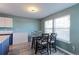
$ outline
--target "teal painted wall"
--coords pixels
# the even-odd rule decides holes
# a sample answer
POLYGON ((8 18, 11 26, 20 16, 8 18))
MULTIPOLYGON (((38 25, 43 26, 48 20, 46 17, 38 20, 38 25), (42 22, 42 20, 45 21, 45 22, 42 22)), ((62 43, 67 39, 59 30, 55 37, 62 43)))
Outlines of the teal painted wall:
POLYGON ((79 4, 73 7, 75 8, 72 8, 73 10, 73 12, 71 16, 71 21, 72 19, 71 24, 71 32, 70 30, 71 36, 70 34, 71 38, 71 41, 75 47, 76 49, 74 53, 77 54, 79 54, 79 25, 78 27, 79 23, 79 4))
POLYGON ((41 19, 41 30, 44 31, 44 21, 47 20, 52 19, 63 16, 69 14, 70 14, 70 43, 67 43, 57 40, 57 46, 58 46, 70 52, 75 54, 79 54, 79 26, 78 28, 79 22, 79 4, 76 5, 71 7, 64 10, 51 15, 43 19, 41 19), (73 49, 74 48, 76 49, 73 49))
POLYGON ((9 17, 13 18, 13 28, 5 28, 0 27, 0 30, 10 30, 11 29, 12 30, 13 29, 14 32, 25 32, 30 33, 31 32, 40 30, 40 20, 35 19, 31 19, 22 17, 15 16, 4 14, 3 15, 1 12, 0 17, 9 17))
POLYGON ((16 16, 5 14, 0 13, 0 17, 8 17, 13 18, 13 28, 9 28, 5 27, 7 28, 3 27, 0 27, 0 31, 8 31, 12 30, 14 32, 12 33, 23 32, 28 34, 28 41, 32 40, 29 38, 31 38, 30 33, 31 35, 31 32, 35 31, 39 31, 40 29, 40 20, 27 18, 23 17, 16 16))
POLYGON ((14 32, 25 32, 29 33, 34 31, 38 31, 39 29, 39 20, 29 19, 22 18, 18 18, 14 17, 13 20, 13 28, 14 32))
POLYGON ((6 14, 0 13, 0 17, 8 17, 13 18, 13 28, 10 28, 0 27, 0 31, 7 31, 5 30, 9 31, 7 30, 13 30, 14 34, 16 32, 25 32, 29 34, 29 36, 31 32, 35 31, 39 31, 40 29, 40 20, 27 18, 23 17, 15 16, 6 14))

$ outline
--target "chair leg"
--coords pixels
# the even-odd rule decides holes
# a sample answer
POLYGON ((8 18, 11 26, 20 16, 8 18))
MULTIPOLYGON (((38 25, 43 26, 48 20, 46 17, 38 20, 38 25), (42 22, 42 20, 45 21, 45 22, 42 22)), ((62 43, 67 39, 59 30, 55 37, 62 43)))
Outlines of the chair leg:
POLYGON ((32 41, 31 48, 35 47, 34 46, 34 38, 32 36, 32 41))
POLYGON ((49 56, 49 47, 47 43, 47 52, 49 56))
POLYGON ((32 39, 31 48, 33 48, 33 41, 32 39))
POLYGON ((54 47, 55 49, 55 53, 57 51, 56 46, 54 47))
POLYGON ((36 41, 35 52, 35 54, 37 54, 38 46, 37 48, 38 45, 36 41))
POLYGON ((35 54, 37 54, 37 49, 35 49, 35 54))
POLYGON ((56 43, 54 43, 54 45, 55 53, 57 51, 56 47, 56 43))
POLYGON ((47 47, 47 54, 49 54, 48 49, 47 47))
POLYGON ((50 48, 50 55, 51 53, 51 44, 49 48, 50 48))

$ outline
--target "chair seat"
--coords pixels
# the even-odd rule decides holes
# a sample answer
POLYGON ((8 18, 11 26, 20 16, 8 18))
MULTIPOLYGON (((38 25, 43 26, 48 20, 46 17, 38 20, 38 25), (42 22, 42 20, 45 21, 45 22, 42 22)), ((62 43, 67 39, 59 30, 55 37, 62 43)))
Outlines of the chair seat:
POLYGON ((46 44, 47 44, 47 42, 43 42, 39 41, 38 43, 43 45, 46 44))
POLYGON ((48 55, 49 54, 48 49, 48 44, 49 34, 47 33, 43 33, 40 38, 38 36, 36 39, 36 48, 35 53, 36 55, 37 51, 40 51, 41 54, 45 49, 48 55))
POLYGON ((56 41, 52 41, 50 42, 49 40, 49 43, 54 43, 56 41))
POLYGON ((48 43, 46 42, 42 42, 43 45, 48 43))

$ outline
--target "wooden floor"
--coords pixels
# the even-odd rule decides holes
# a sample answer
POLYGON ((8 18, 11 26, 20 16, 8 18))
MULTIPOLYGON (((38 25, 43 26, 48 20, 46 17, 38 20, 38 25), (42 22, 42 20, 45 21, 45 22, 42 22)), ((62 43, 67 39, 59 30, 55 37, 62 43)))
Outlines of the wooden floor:
MULTIPOLYGON (((18 44, 10 46, 8 55, 35 55, 34 52, 33 48, 32 50, 31 47, 31 43, 21 43, 23 44, 18 44)), ((53 51, 52 51, 51 55, 64 55, 66 54, 60 51, 58 49, 56 53, 53 51)), ((40 55, 40 53, 37 53, 37 55, 40 55)))

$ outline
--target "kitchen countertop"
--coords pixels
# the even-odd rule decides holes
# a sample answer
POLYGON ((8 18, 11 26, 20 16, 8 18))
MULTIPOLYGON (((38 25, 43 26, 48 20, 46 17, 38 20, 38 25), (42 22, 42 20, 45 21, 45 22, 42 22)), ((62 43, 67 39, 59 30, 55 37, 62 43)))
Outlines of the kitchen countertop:
POLYGON ((7 34, 12 34, 14 32, 12 31, 0 31, 0 35, 7 34))
POLYGON ((0 43, 2 43, 4 41, 8 38, 9 38, 10 35, 4 35, 0 36, 0 43))

